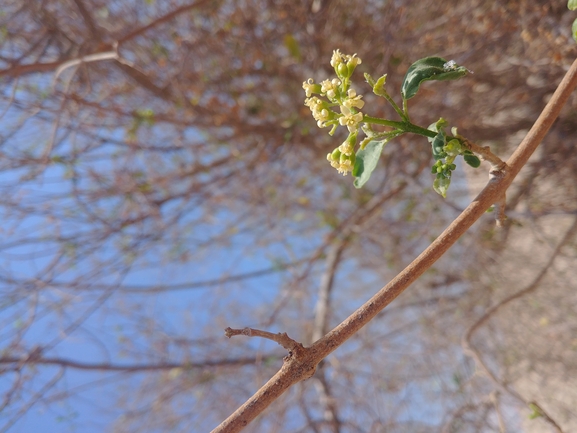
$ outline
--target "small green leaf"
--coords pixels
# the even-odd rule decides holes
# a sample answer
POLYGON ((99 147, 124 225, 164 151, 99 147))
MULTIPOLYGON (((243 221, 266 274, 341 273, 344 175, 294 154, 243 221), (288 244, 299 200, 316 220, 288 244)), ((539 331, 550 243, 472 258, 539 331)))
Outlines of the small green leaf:
POLYGON ((577 8, 577 0, 568 0, 568 9, 571 10, 576 10, 577 8))
POLYGON ((444 198, 446 198, 447 191, 450 185, 451 179, 440 175, 435 180, 433 184, 433 186, 434 190, 444 198))
MULTIPOLYGON (((438 121, 429 125, 427 129, 434 132, 440 132, 444 130, 448 123, 445 119, 441 117, 438 121)), ((427 140, 432 143, 434 140, 434 138, 428 137, 427 136, 427 140)))
POLYGON ((432 141, 432 153, 435 160, 437 161, 447 156, 447 154, 444 149, 446 142, 446 137, 444 132, 440 131, 437 135, 432 141))
POLYGON ((364 73, 365 81, 372 87, 374 87, 376 81, 367 73, 364 73))
POLYGON ((356 158, 354 167, 352 173, 355 178, 354 185, 357 188, 361 188, 369 179, 372 173, 376 167, 385 144, 386 144, 387 140, 381 140, 379 141, 375 140, 368 143, 366 147, 356 153, 356 158))
POLYGON ((445 145, 443 150, 445 151, 448 156, 456 157, 462 153, 462 146, 459 140, 457 139, 452 139, 445 145))
POLYGON ((574 40, 577 41, 577 19, 573 22, 572 29, 572 35, 574 40))
POLYGON ((464 159, 467 164, 475 168, 477 168, 480 166, 481 162, 479 158, 476 155, 468 153, 464 153, 463 156, 464 159))
POLYGON ((448 61, 440 57, 427 57, 417 61, 410 66, 404 78, 401 90, 403 98, 407 100, 415 96, 422 82, 429 80, 454 80, 462 77, 467 74, 468 70, 464 67, 456 65, 453 61, 448 61))

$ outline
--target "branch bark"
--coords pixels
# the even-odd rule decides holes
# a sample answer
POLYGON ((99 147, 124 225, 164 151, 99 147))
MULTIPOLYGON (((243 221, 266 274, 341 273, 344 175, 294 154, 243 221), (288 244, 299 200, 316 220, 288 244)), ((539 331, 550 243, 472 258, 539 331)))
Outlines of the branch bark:
POLYGON ((280 370, 252 397, 223 422, 214 429, 212 433, 228 433, 239 432, 292 385, 311 376, 314 372, 317 364, 340 346, 370 321, 438 260, 484 213, 492 204, 499 201, 521 169, 540 143, 558 116, 562 108, 577 85, 577 59, 568 71, 534 125, 501 170, 492 172, 490 180, 482 191, 472 202, 427 249, 385 286, 363 305, 340 324, 322 338, 298 353, 293 352, 284 358, 284 362, 280 370))

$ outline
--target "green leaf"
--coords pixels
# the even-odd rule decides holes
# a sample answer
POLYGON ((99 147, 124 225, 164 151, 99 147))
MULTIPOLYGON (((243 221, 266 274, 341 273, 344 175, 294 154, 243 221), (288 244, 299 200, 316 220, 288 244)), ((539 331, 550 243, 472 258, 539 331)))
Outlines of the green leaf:
MULTIPOLYGON (((438 121, 429 125, 427 129, 434 132, 443 132, 444 128, 446 127, 448 123, 445 119, 441 117, 438 121)), ((431 144, 435 139, 436 137, 427 137, 427 139, 431 144)))
POLYGON ((364 149, 360 150, 356 153, 356 158, 354 167, 352 173, 355 178, 354 185, 357 188, 361 188, 369 179, 372 173, 376 167, 385 144, 386 144, 387 140, 373 140, 375 141, 370 141, 364 149))
POLYGON ((419 60, 412 64, 405 75, 401 89, 402 97, 407 100, 415 96, 422 82, 430 80, 454 80, 465 76, 469 71, 464 67, 456 65, 453 61, 448 61, 440 57, 428 57, 419 60))
POLYGON ((443 176, 441 175, 436 178, 433 184, 433 186, 434 190, 444 198, 446 198, 447 191, 450 185, 451 179, 443 176))
POLYGON ((577 41, 577 19, 573 22, 572 29, 572 35, 574 40, 577 41))
POLYGON ((577 8, 577 0, 568 0, 568 9, 571 10, 576 10, 577 8))
POLYGON ((432 141, 432 152, 435 162, 447 156, 447 154, 444 149, 446 142, 446 137, 444 132, 440 131, 437 135, 432 141))
POLYGON ((464 153, 463 156, 464 159, 467 164, 475 168, 479 167, 481 163, 480 159, 475 155, 471 153, 464 153))
POLYGON ((443 151, 444 150, 448 156, 455 157, 461 154, 463 151, 461 143, 458 139, 451 139, 444 147, 443 151))

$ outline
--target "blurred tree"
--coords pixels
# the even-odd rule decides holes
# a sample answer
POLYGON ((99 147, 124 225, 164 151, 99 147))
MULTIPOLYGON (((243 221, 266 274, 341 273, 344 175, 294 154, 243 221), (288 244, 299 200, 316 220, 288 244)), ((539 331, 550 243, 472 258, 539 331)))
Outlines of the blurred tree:
MULTIPOLYGON (((353 189, 351 179, 338 177, 323 157, 345 137, 331 137, 317 129, 306 108, 301 83, 310 76, 318 80, 331 76, 329 61, 333 48, 362 57, 354 88, 375 105, 361 72, 388 73, 388 88, 396 88, 412 61, 432 54, 454 59, 475 72, 465 80, 424 86, 410 111, 421 125, 436 121, 440 112, 460 132, 506 157, 535 119, 576 54, 570 28, 574 15, 558 2, 456 1, 426 3, 413 1, 276 1, 4 0, 0 18, 1 142, 0 152, 1 266, 1 432, 50 416, 73 426, 122 431, 208 431, 226 417, 278 369, 284 352, 269 343, 223 339, 224 326, 250 326, 285 332, 308 344, 336 324, 420 252, 469 200, 475 178, 460 179, 445 202, 431 190, 429 144, 407 135, 387 145, 380 172, 362 191, 353 189)), ((565 431, 577 428, 575 369, 577 314, 574 277, 576 243, 572 228, 577 211, 576 102, 573 97, 550 135, 508 194, 510 225, 497 233, 489 217, 367 328, 325 361, 315 377, 291 389, 246 431, 308 432, 409 431, 481 432, 502 429, 541 431, 552 426, 541 418, 528 423, 527 401, 536 400, 565 431), (477 329, 469 328, 490 308, 520 290, 526 291, 487 317, 477 329), (470 329, 469 351, 480 355, 476 361, 463 355, 461 339, 470 329), (493 382, 475 372, 482 360, 495 375, 493 382), (534 283, 540 271, 555 269, 534 283)))

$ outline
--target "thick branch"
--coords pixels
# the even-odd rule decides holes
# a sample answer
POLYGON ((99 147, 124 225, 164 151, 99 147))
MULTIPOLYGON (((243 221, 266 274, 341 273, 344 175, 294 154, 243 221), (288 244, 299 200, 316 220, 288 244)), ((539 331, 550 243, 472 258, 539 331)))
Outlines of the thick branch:
POLYGON ((249 423, 293 384, 310 376, 319 362, 335 350, 364 326, 406 289, 413 282, 437 261, 485 212, 493 203, 498 202, 541 141, 557 117, 570 95, 577 85, 577 61, 575 61, 565 76, 532 128, 511 157, 502 171, 494 173, 486 186, 474 200, 430 246, 388 284, 343 322, 307 349, 303 357, 287 357, 280 371, 270 380, 252 397, 212 432, 214 433, 238 432, 249 423))

